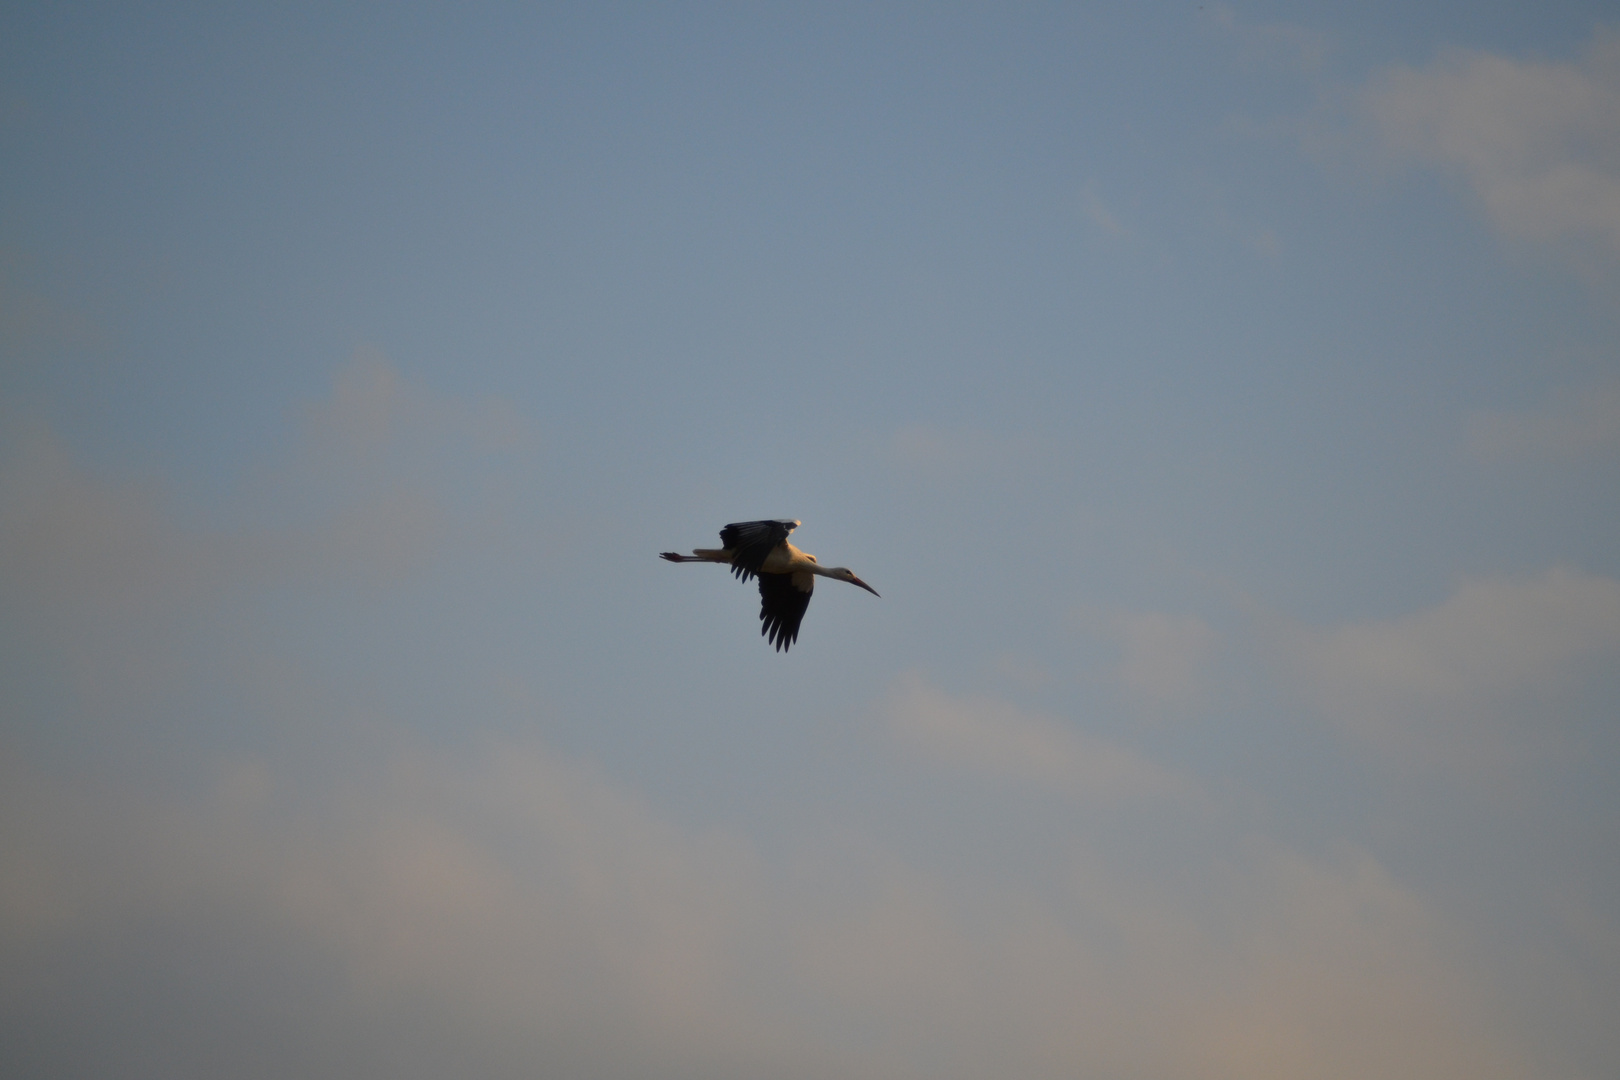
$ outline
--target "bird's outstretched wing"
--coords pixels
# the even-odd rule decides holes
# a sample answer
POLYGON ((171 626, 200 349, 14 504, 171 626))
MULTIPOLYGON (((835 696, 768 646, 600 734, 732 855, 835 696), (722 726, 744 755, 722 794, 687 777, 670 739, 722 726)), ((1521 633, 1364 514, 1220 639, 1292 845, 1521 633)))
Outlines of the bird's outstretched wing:
POLYGON ((761 600, 760 618, 762 623, 761 633, 779 651, 784 651, 796 641, 802 619, 810 601, 815 578, 809 573, 786 574, 760 573, 758 577, 761 600))
POLYGON ((765 520, 727 524, 721 531, 720 536, 724 548, 732 552, 731 566, 735 575, 745 581, 759 572, 770 551, 783 541, 799 525, 798 520, 765 520))

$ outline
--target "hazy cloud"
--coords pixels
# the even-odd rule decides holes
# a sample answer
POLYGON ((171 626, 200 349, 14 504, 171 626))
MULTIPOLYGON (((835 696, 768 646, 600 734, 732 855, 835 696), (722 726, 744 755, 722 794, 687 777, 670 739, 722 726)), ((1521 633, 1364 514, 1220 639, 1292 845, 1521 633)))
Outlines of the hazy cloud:
POLYGON ((1558 387, 1540 404, 1527 410, 1505 412, 1482 412, 1469 416, 1465 431, 1465 446, 1471 455, 1487 461, 1533 459, 1567 460, 1620 449, 1620 385, 1611 384, 1577 389, 1558 387))
POLYGON ((1576 61, 1523 60, 1477 51, 1450 49, 1425 66, 1394 66, 1375 77, 1361 92, 1361 102, 1387 147, 1455 171, 1473 189, 1491 220, 1507 233, 1537 240, 1585 236, 1620 253, 1620 100, 1620 36, 1601 32, 1576 61))
POLYGON ((992 666, 996 674, 1016 685, 1026 688, 1037 688, 1050 684, 1053 678, 1052 672, 1038 661, 1028 657, 1009 653, 1001 653, 994 658, 992 666))
POLYGON ((379 350, 364 346, 336 372, 330 396, 305 408, 306 442, 317 453, 331 454, 337 446, 356 456, 384 448, 399 451, 419 442, 441 450, 454 441, 472 452, 494 453, 525 448, 533 439, 527 425, 509 403, 497 398, 470 401, 434 394, 401 375, 379 350))
MULTIPOLYGON (((116 756, 137 746, 155 756, 183 757, 214 737, 240 738, 244 725, 217 723, 220 708, 261 717, 296 697, 302 641, 277 637, 287 626, 272 613, 311 612, 324 601, 384 596, 419 586, 451 549, 465 556, 489 547, 510 510, 496 459, 511 442, 502 409, 435 398, 372 357, 341 368, 331 398, 308 409, 293 451, 206 510, 157 482, 78 461, 47 426, 34 422, 18 425, 0 452, 0 627, 10 645, 0 656, 0 684, 10 697, 8 730, 116 756)), ((329 641, 328 653, 365 648, 352 630, 329 641)), ((303 632, 336 631, 338 623, 312 621, 303 632)), ((543 544, 544 534, 530 531, 525 544, 543 544)), ((311 722, 307 707, 289 732, 311 722)))
POLYGON ((1522 1057, 1469 988, 1468 968, 1424 904, 1363 853, 1318 862, 1266 844, 1220 861, 1192 894, 1093 856, 1075 853, 1055 894, 1009 880, 983 880, 966 889, 876 849, 860 859, 801 857, 773 865, 738 836, 680 828, 594 770, 536 745, 493 747, 469 759, 393 745, 328 790, 297 776, 274 776, 245 802, 221 791, 198 803, 48 777, 6 761, 0 836, 0 998, 12 1019, 26 1003, 31 1022, 21 1045, 91 1069, 160 1052, 173 1076, 207 1072, 209 1031, 194 1020, 224 1002, 237 1037, 259 1047, 266 1076, 300 1066, 361 1076, 430 1076, 459 1059, 490 1075, 979 1077, 996 1068, 1025 1076, 1119 1075, 1359 1078, 1368 1075, 1487 1078, 1524 1076, 1522 1057), (79 1011, 81 971, 94 971, 112 997, 91 1025, 79 1011), (287 1022, 302 999, 326 1022, 287 1022))
POLYGON ((1208 693, 1217 634, 1199 616, 1146 612, 1118 614, 1113 623, 1123 651, 1117 674, 1128 698, 1143 708, 1154 712, 1187 710, 1203 702, 1208 693))
MULTIPOLYGON (((177 628, 200 617, 228 582, 232 549, 225 539, 179 525, 172 495, 151 482, 91 477, 46 426, 31 422, 16 433, 0 458, 0 608, 11 645, 0 658, 0 677, 12 696, 13 723, 22 718, 21 687, 43 681, 56 681, 84 711, 104 718, 143 715, 171 698, 186 679, 188 660, 177 644, 177 628)), ((67 718, 59 715, 55 727, 66 726, 67 718)))
POLYGON ((929 424, 914 424, 899 429, 892 436, 891 447, 896 463, 906 469, 947 473, 964 473, 1026 459, 1034 449, 1034 441, 1027 437, 1004 437, 980 430, 952 428, 929 424))
POLYGON ((1512 19, 1435 12, 1355 14, 1352 56, 1333 37, 1215 1, 1194 10, 772 8, 766 16, 695 4, 628 20, 604 5, 511 5, 478 20, 233 4, 175 17, 157 5, 35 5, 9 20, 7 231, 32 250, 0 253, 0 1077, 192 1080, 1589 1080, 1616 1074, 1620 923, 1617 570, 1604 548, 1614 458, 1607 382, 1538 403, 1536 370, 1603 366, 1613 307, 1487 251, 1420 248, 1425 199, 1362 199, 1288 149, 1340 154, 1348 172, 1396 164, 1450 188, 1511 255, 1552 254, 1604 279, 1620 246, 1609 212, 1615 167, 1610 40, 1552 11, 1521 50, 1512 19), (827 587, 802 648, 774 654, 753 630, 758 591, 714 569, 679 573, 657 559, 737 516, 806 518, 806 545, 869 573, 885 599, 827 587), (355 335, 408 344, 408 364, 361 347, 303 402, 314 357, 355 335), (1420 263, 1451 284, 1370 318, 1420 263), (1425 408, 1439 388, 1500 411, 1463 425, 1425 408), (1434 444, 1508 465, 1405 460, 1434 444), (1432 54, 1437 27, 1480 50, 1432 54))
MULTIPOLYGON (((17 252, 0 247, 0 357, 11 363, 26 363, 67 350, 107 344, 107 333, 89 315, 52 298, 42 291, 28 286, 24 272, 28 264, 17 252)), ((0 124, 4 123, 4 108, 0 105, 0 124)))
POLYGON ((1093 187, 1088 186, 1082 190, 1080 195, 1082 212, 1092 225, 1106 235, 1118 238, 1131 236, 1131 230, 1121 223, 1117 216, 1102 199, 1093 187))
POLYGON ((1620 581, 1556 567, 1533 578, 1466 578, 1449 599, 1434 607, 1405 616, 1320 630, 1292 629, 1287 647, 1316 702, 1349 722, 1353 729, 1387 747, 1419 752, 1430 760, 1468 761, 1500 750, 1499 736, 1529 727, 1523 714, 1538 715, 1540 705, 1620 660, 1620 581))
POLYGON ((1240 18, 1231 6, 1224 4, 1212 4, 1200 9, 1207 12, 1207 17, 1238 43, 1246 63, 1258 63, 1308 74, 1318 72, 1328 55, 1330 47, 1327 35, 1320 31, 1296 24, 1280 22, 1253 23, 1240 18))
MULTIPOLYGON (((39 429, 0 457, 0 578, 7 632, 31 658, 4 657, 10 705, 71 744, 76 715, 144 735, 165 757, 164 783, 74 750, 41 760, 13 711, 0 741, 0 1036, 16 1072, 149 1075, 546 1076, 831 1077, 1156 1076, 1509 1078, 1526 1075, 1525 1051, 1478 993, 1469 949, 1420 897, 1356 848, 1312 858, 1228 823, 1218 801, 1141 754, 993 697, 945 694, 917 674, 899 676, 878 707, 898 745, 927 761, 1013 786, 1056 793, 1057 841, 1040 868, 1011 869, 980 841, 953 840, 945 869, 870 833, 802 836, 763 851, 744 829, 687 825, 591 762, 532 737, 497 739, 488 672, 417 652, 378 664, 373 693, 331 684, 328 643, 303 652, 266 624, 267 597, 340 591, 396 530, 418 531, 380 584, 392 603, 353 615, 366 653, 395 654, 402 626, 434 612, 400 605, 405 584, 484 555, 480 532, 465 527, 454 481, 488 451, 479 408, 440 400, 382 366, 359 364, 309 416, 300 448, 241 495, 226 528, 157 487, 96 476, 39 429), (294 749, 267 737, 179 754, 163 724, 176 702, 205 682, 217 686, 195 727, 301 733, 294 749), (1089 813, 1100 803, 1127 810, 1147 803, 1188 859, 1167 870, 1141 858, 1132 815, 1089 813), (434 747, 395 712, 402 705, 447 710, 467 739, 434 747), (392 490, 416 490, 432 510, 425 524, 351 511, 392 490), (423 663, 439 698, 424 707, 409 702, 423 663), (68 673, 44 692, 30 683, 42 670, 68 673)), ((1613 634, 1616 583, 1559 570, 1543 580, 1486 587, 1394 636, 1527 665, 1525 679, 1580 663, 1613 634), (1492 619, 1508 619, 1507 644, 1469 644, 1492 619)), ((1124 683, 1160 704, 1196 696, 1214 633, 1194 616, 1137 613, 1119 618, 1124 683)), ((1310 660, 1358 685, 1392 662, 1350 630, 1321 637, 1310 660)), ((1383 674, 1393 694, 1421 693, 1450 670, 1442 648, 1430 674, 1383 674)), ((923 815, 930 807, 900 770, 885 780, 923 815)))
MULTIPOLYGON (((415 1022, 446 1045, 404 1074, 431 1075, 462 1047, 482 1073, 696 1075, 713 1066, 722 1075, 744 1075, 766 1062, 804 1076, 794 1061, 815 1061, 817 1047, 772 1045, 784 1029, 750 1005, 736 952, 762 932, 747 853, 722 836, 680 836, 589 770, 533 748, 495 750, 469 763, 394 748, 385 765, 352 771, 341 791, 310 789, 307 778, 282 777, 301 797, 241 803, 224 794, 195 807, 64 785, 9 769, 6 824, 0 844, 0 919, 11 1009, 31 1000, 68 1037, 70 994, 49 968, 72 970, 88 959, 114 973, 138 959, 138 934, 159 934, 173 940, 170 961, 190 965, 204 980, 223 981, 245 1009, 279 1009, 276 982, 255 986, 252 967, 291 966, 350 1035, 338 1048, 293 1044, 275 1055, 283 1071, 313 1051, 324 1070, 357 1055, 360 1075, 389 1075, 387 1042, 412 1043, 415 1022), (219 927, 248 946, 247 972, 210 957, 210 932, 186 933, 185 926, 219 927), (39 980, 30 992, 18 981, 26 971, 39 980), (316 976, 336 966, 336 985, 316 976)), ((83 1062, 165 1039, 183 1064, 208 1038, 184 1020, 197 989, 172 986, 150 1035, 132 1034, 123 1047, 89 1044, 62 1057, 83 1062)), ((121 984, 132 1002, 147 990, 121 984)))
POLYGON ((903 743, 930 758, 960 768, 1003 779, 1029 783, 1096 798, 1167 795, 1184 791, 1184 782, 1129 750, 1091 739, 1049 717, 1022 711, 1007 703, 984 697, 953 698, 928 685, 918 673, 908 673, 896 681, 886 706, 890 724, 903 743))

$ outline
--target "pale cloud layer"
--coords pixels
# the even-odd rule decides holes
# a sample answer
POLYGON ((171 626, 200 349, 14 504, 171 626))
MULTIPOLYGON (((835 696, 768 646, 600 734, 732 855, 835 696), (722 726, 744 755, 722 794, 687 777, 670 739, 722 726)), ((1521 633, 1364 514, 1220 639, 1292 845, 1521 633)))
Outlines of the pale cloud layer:
POLYGON ((1127 697, 1140 707, 1154 713, 1187 711, 1207 701, 1217 637, 1207 622, 1195 615, 1154 612, 1130 612, 1117 615, 1113 627, 1120 641, 1122 653, 1117 675, 1127 697))
POLYGON ((1131 230, 1120 221, 1116 213, 1102 198, 1092 186, 1088 186, 1080 192, 1080 202, 1082 212, 1091 225, 1104 234, 1116 238, 1125 238, 1131 236, 1131 230))
POLYGON ((1554 568, 1536 576, 1466 578, 1449 598, 1436 606, 1399 617, 1316 630, 1295 627, 1288 631, 1285 647, 1314 702, 1348 722, 1353 731, 1388 748, 1416 753, 1425 761, 1477 764, 1506 752, 1506 745, 1534 733, 1555 738, 1557 729, 1533 721, 1549 705, 1620 663, 1620 581, 1567 568, 1554 568))
MULTIPOLYGON (((481 741, 476 749, 429 749, 377 695, 362 709, 259 623, 263 595, 332 588, 332 567, 384 562, 391 581, 490 555, 481 532, 434 525, 396 554, 379 553, 408 522, 311 511, 290 548, 284 532, 220 531, 175 510, 172 494, 91 477, 44 434, 9 451, 0 524, 8 541, 0 571, 11 627, 48 669, 67 673, 65 723, 159 729, 179 691, 151 686, 156 671, 183 685, 221 656, 211 676, 272 729, 301 731, 321 753, 202 751, 184 771, 193 781, 161 788, 39 762, 0 746, 0 1006, 12 1051, 98 1073, 123 1065, 155 1075, 215 1075, 252 1046, 257 1075, 434 1076, 456 1067, 492 1076, 1109 1077, 1355 1078, 1381 1074, 1483 1080, 1526 1076, 1525 1051, 1476 992, 1470 949, 1422 899, 1359 849, 1312 857, 1223 824, 1224 809, 1139 752, 1086 735, 1065 721, 988 697, 948 694, 910 673, 873 706, 902 758, 973 789, 1058 794, 1068 838, 1039 873, 974 870, 984 852, 963 848, 949 873, 879 835, 811 832, 767 854, 742 825, 692 827, 592 764, 534 739, 481 741), (1216 848, 1170 874, 1141 865, 1088 810, 1155 805, 1173 833, 1216 848)), ((339 477, 318 508, 415 478, 430 508, 450 497, 441 483, 366 456, 383 442, 447 439, 446 453, 479 448, 478 425, 445 435, 466 412, 369 361, 345 372, 292 457, 296 475, 339 477)), ((1151 695, 1178 694, 1210 635, 1196 620, 1155 616, 1128 622, 1132 677, 1151 695)), ((458 726, 475 732, 488 721, 489 686, 448 665, 435 672, 458 726)), ((367 647, 387 651, 397 632, 378 620, 367 647)), ((1568 616, 1560 578, 1549 587, 1555 624, 1568 616)), ((284 499, 285 485, 267 481, 246 498, 284 499)), ((269 507, 247 505, 233 516, 262 521, 269 507)), ((1607 600, 1582 617, 1607 627, 1607 600)))
POLYGON ((1535 240, 1585 238, 1620 253, 1620 114, 1620 35, 1602 34, 1574 61, 1520 59, 1479 51, 1450 49, 1425 66, 1396 66, 1375 77, 1362 91, 1361 102, 1386 144, 1394 150, 1452 170, 1470 186, 1492 222, 1509 234, 1535 240))
POLYGON ((1278 22, 1255 23, 1241 18, 1231 6, 1224 4, 1212 4, 1207 7, 1207 16, 1239 45, 1245 63, 1257 63, 1307 74, 1316 73, 1321 67, 1332 49, 1329 35, 1298 23, 1278 22))
POLYGON ((1309 26, 1209 5, 657 6, 501 5, 470 21, 443 4, 377 20, 343 5, 102 5, 93 20, 40 4, 0 35, 0 196, 7 238, 0 254, 0 1077, 345 1078, 1335 1080, 1597 1080, 1618 1072, 1620 569, 1614 548, 1613 295, 1591 296, 1615 260, 1615 48, 1584 7, 1322 10, 1309 26), (657 559, 745 516, 801 516, 805 547, 860 570, 884 595, 819 588, 799 644, 781 655, 760 641, 754 587, 657 559), (1353 169, 1421 169, 1421 181, 1368 194, 1297 153, 1314 139, 1356 149, 1353 169))
POLYGON ((1607 384, 1577 389, 1558 387, 1538 406, 1527 410, 1482 412, 1469 416, 1465 430, 1465 447, 1471 455, 1486 461, 1512 461, 1519 460, 1570 461, 1620 451, 1620 385, 1607 384))
MULTIPOLYGON (((740 836, 678 828, 591 768, 535 745, 495 747, 468 761, 396 748, 326 792, 270 772, 245 793, 229 782, 202 803, 168 802, 7 767, 4 824, 0 829, 0 934, 7 1008, 30 1007, 29 1049, 83 1036, 70 972, 92 965, 116 980, 107 990, 132 1002, 151 975, 128 929, 167 941, 164 961, 194 972, 201 983, 176 991, 175 1008, 194 1009, 204 988, 268 1019, 245 1037, 273 1042, 290 993, 305 995, 349 1035, 324 1047, 302 1028, 264 1058, 271 1075, 301 1061, 323 1073, 343 1060, 387 1061, 386 1045, 418 1047, 418 1055, 385 1071, 361 1064, 352 1075, 431 1075, 459 1056, 487 1075, 980 1076, 993 1069, 1029 1076, 1296 1077, 1524 1077, 1521 1053, 1492 1024, 1489 1004, 1471 991, 1467 965, 1425 904, 1359 852, 1319 862, 1266 843, 1214 871, 1195 897, 1170 890, 1111 861, 1075 853, 1056 895, 1015 880, 983 881, 967 891, 879 849, 859 859, 767 861, 740 836), (235 967, 215 953, 210 930, 223 927, 248 950, 235 967), (281 979, 262 982, 255 973, 275 966, 281 979)), ((154 1040, 181 1075, 207 1060, 208 1033, 159 1009, 148 1032, 100 1048, 101 1054, 151 1054, 154 1040)), ((93 1042, 68 1058, 104 1066, 93 1042)))
POLYGON ((983 430, 963 429, 931 424, 912 424, 898 430, 892 435, 891 450, 897 464, 908 469, 947 475, 956 475, 1020 464, 1030 460, 1036 449, 1034 439, 1021 436, 1001 436, 983 430))
POLYGON ((1090 798, 1159 797, 1183 791, 1185 783, 1130 751, 1085 737, 1051 717, 1025 712, 1010 704, 986 697, 955 698, 934 688, 915 672, 898 678, 885 709, 894 731, 903 744, 936 761, 988 776, 1041 786, 1090 798))

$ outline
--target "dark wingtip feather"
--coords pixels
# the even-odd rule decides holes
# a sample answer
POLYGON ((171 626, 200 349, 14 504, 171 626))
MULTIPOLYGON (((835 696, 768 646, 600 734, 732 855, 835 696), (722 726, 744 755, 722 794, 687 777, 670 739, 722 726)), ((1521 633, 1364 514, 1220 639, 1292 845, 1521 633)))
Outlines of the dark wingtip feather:
POLYGON ((796 641, 802 619, 808 606, 812 590, 795 587, 792 582, 792 575, 763 573, 758 576, 761 599, 760 619, 762 624, 761 632, 778 652, 786 651, 796 641))

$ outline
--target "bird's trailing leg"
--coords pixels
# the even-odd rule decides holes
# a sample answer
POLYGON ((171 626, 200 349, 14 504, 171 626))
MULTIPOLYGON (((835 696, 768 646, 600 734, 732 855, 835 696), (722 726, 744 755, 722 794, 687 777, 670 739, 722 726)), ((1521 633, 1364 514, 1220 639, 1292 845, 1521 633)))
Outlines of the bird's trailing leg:
POLYGON ((673 552, 661 552, 661 558, 673 562, 710 562, 728 564, 732 561, 732 554, 729 550, 721 549, 694 549, 693 555, 683 555, 673 552))

